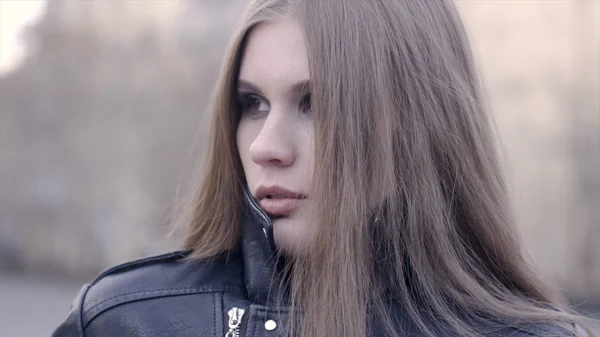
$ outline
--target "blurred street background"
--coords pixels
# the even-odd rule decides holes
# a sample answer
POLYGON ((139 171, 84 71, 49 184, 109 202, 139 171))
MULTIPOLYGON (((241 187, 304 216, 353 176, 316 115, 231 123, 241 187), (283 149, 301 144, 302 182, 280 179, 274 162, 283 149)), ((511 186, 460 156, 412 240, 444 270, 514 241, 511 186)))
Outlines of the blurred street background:
MULTIPOLYGON (((71 302, 81 285, 110 265, 176 248, 177 236, 166 238, 176 194, 185 188, 197 153, 193 145, 202 135, 208 102, 228 39, 239 21, 245 0, 0 0, 0 337, 47 337, 66 316, 71 302)), ((533 263, 547 281, 559 288, 568 300, 589 316, 600 318, 600 0, 456 0, 470 37, 500 134, 521 236, 533 263)))

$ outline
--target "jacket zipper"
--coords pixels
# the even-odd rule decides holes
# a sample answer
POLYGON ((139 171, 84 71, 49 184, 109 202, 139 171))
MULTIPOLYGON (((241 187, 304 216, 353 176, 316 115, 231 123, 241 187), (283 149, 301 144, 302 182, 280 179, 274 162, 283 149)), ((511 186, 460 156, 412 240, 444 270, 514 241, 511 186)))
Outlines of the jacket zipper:
MULTIPOLYGON (((248 201, 250 205, 250 206, 258 215, 266 225, 269 229, 269 231, 273 227, 271 219, 269 217, 256 202, 253 197, 246 195, 245 197, 248 201)), ((272 250, 274 247, 273 238, 269 236, 268 232, 267 234, 267 229, 263 226, 262 230, 264 235, 267 240, 270 247, 272 250)))
POLYGON ((240 329, 242 318, 246 310, 236 307, 234 307, 228 311, 229 319, 228 325, 230 330, 225 334, 225 337, 240 337, 240 329))
POLYGON ((260 207, 252 197, 248 196, 247 195, 248 202, 249 200, 250 205, 257 214, 262 218, 263 222, 267 224, 268 227, 272 227, 272 224, 270 219, 264 211, 260 207))

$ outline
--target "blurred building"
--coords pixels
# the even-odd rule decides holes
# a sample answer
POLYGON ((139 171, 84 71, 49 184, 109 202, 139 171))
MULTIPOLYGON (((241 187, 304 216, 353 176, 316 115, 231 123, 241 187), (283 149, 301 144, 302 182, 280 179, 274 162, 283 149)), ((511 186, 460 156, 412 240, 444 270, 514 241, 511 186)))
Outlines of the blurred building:
POLYGON ((127 259, 164 250, 170 245, 163 238, 177 184, 190 155, 191 146, 197 127, 200 123, 226 42, 241 11, 240 1, 228 1, 228 6, 218 6, 219 1, 156 1, 141 6, 136 1, 76 1, 54 0, 47 3, 45 15, 39 24, 25 33, 30 53, 19 69, 2 77, 0 97, 0 119, 1 161, 0 246, 3 265, 22 269, 88 277, 106 266, 127 259))
MULTIPOLYGON (((144 2, 49 0, 43 20, 26 33, 30 53, 19 69, 1 77, 0 104, 0 266, 28 272, 54 273, 87 278, 109 265, 173 247, 174 243, 164 238, 173 200, 181 176, 186 177, 193 155, 190 148, 203 117, 226 43, 241 14, 244 1, 178 0, 144 2)), ((519 224, 529 252, 539 271, 573 297, 600 300, 600 60, 600 3, 595 1, 530 1, 456 1, 468 30, 489 91, 490 100, 506 152, 506 164, 512 184, 519 224)))
POLYGON ((476 57, 485 80, 506 154, 506 162, 523 239, 534 263, 546 278, 575 298, 600 300, 600 13, 600 1, 457 1, 472 41, 476 57))

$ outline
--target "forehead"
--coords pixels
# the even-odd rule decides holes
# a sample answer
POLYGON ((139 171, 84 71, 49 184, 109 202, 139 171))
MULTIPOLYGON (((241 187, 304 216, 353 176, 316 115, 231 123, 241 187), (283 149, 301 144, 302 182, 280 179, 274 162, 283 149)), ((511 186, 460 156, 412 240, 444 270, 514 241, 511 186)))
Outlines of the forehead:
POLYGON ((241 61, 239 78, 257 84, 264 90, 277 89, 309 78, 308 62, 306 48, 301 28, 295 19, 287 17, 261 23, 254 27, 249 34, 241 61))

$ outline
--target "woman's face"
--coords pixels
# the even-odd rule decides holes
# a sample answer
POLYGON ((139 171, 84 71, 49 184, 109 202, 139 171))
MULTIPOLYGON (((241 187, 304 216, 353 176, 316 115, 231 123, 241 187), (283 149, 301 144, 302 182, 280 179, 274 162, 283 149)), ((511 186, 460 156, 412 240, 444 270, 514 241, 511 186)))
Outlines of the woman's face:
POLYGON ((306 49, 301 29, 297 22, 289 17, 262 23, 253 28, 247 39, 244 53, 242 57, 238 83, 237 103, 242 115, 237 130, 237 145, 249 190, 272 220, 275 244, 283 253, 294 253, 301 252, 306 243, 309 230, 308 218, 311 180, 313 171, 313 127, 309 83, 310 77, 306 49))

